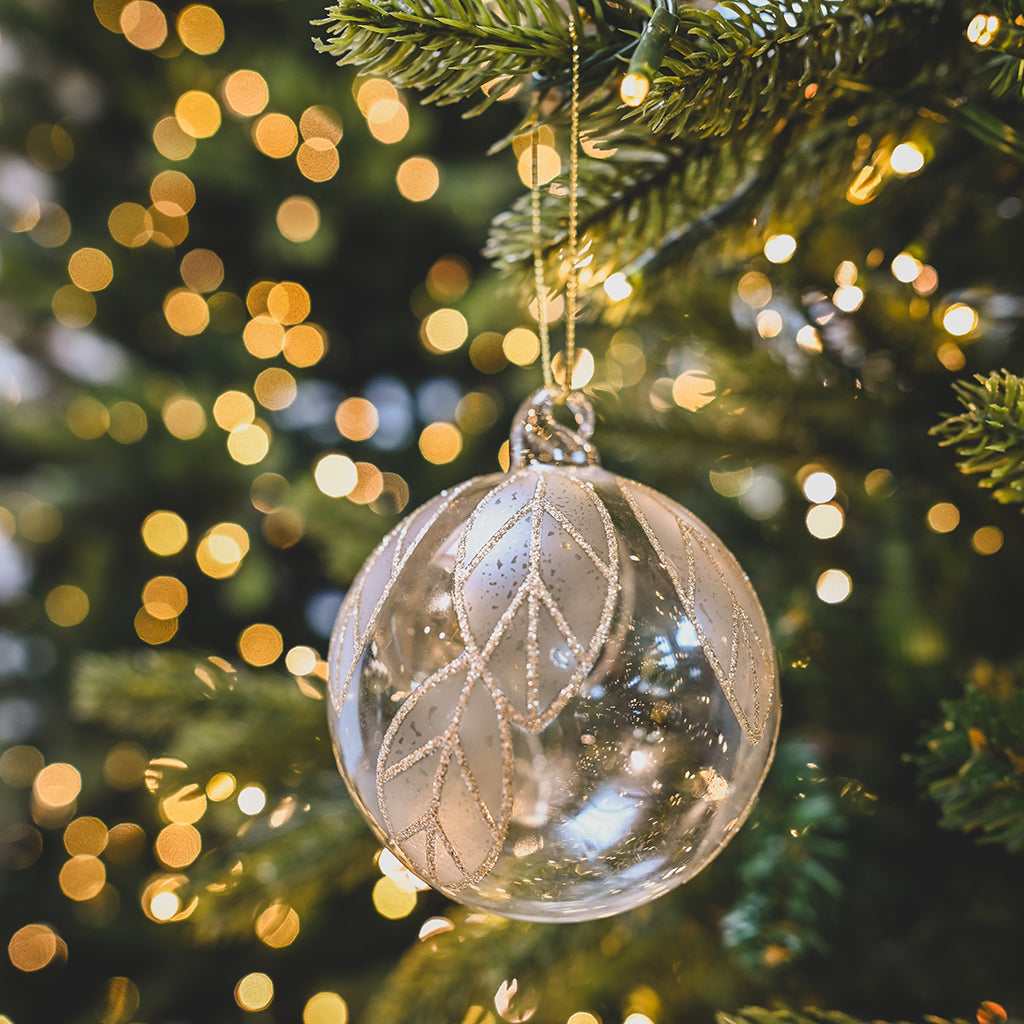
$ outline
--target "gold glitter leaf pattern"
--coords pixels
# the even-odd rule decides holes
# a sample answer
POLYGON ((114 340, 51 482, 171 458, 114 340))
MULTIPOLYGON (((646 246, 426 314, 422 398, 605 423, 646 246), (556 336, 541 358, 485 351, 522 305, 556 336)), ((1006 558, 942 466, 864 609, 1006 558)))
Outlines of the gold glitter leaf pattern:
POLYGON ((619 592, 619 552, 612 520, 591 484, 568 473, 525 470, 510 475, 478 503, 458 538, 451 596, 462 642, 462 652, 411 691, 388 727, 377 761, 377 793, 387 830, 416 868, 431 882, 451 889, 480 880, 499 856, 508 825, 514 781, 511 723, 533 733, 545 728, 577 691, 604 646, 619 592))
POLYGON ((758 742, 764 732, 775 697, 775 673, 761 637, 768 630, 755 628, 754 618, 763 621, 763 614, 752 593, 739 595, 730 588, 722 564, 733 557, 710 538, 706 527, 698 530, 696 520, 692 524, 657 492, 633 482, 620 481, 620 488, 663 566, 668 573, 687 617, 693 626, 703 651, 744 732, 753 744, 758 742), (732 594, 730 611, 724 619, 702 600, 700 595, 724 590, 732 594), (735 681, 740 678, 750 681, 740 689, 750 696, 740 700, 735 681), (741 604, 740 597, 749 604, 741 604))

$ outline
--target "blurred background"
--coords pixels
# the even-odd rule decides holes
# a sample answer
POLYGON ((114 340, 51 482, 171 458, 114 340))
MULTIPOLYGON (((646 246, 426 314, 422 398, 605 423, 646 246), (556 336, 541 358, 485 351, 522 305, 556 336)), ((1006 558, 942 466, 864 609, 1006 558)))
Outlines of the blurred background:
MULTIPOLYGON (((499 281, 481 255, 491 218, 524 194, 520 147, 485 155, 524 115, 516 97, 470 120, 315 52, 317 8, 282 0, 173 5, 142 0, 2 0, 0 29, 0 1023, 241 1021, 621 1024, 703 1021, 746 1005, 827 1007, 865 1018, 971 1017, 986 999, 1022 1013, 1020 848, 1024 847, 1024 705, 1019 691, 1022 539, 1018 489, 993 502, 928 430, 962 408, 952 382, 1020 366, 1022 172, 1013 147, 985 144, 912 100, 898 141, 864 129, 860 162, 827 169, 846 183, 837 200, 809 197, 802 215, 761 221, 655 280, 634 309, 630 283, 607 276, 580 335, 578 375, 600 414, 595 442, 609 468, 668 493, 705 519, 738 556, 761 596, 780 652, 784 714, 778 757, 752 820, 707 873, 653 905, 608 921, 550 927, 467 913, 421 887, 379 848, 351 806, 333 762, 324 711, 326 642, 344 592, 364 558, 397 520, 445 487, 499 467, 513 410, 541 380, 529 289, 499 281)), ((1024 450, 1016 397, 990 388, 1016 443, 1024 450)), ((562 130, 542 147, 555 175, 565 154, 562 130)), ((959 8, 947 36, 966 49, 959 8)))

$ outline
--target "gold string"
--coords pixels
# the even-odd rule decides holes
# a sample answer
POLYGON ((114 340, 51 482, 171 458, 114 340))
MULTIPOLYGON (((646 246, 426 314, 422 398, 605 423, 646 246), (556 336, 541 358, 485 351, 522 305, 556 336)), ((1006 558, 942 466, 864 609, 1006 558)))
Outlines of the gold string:
POLYGON ((541 212, 539 178, 539 128, 534 128, 531 134, 531 203, 532 229, 534 245, 533 254, 535 295, 544 384, 545 388, 552 389, 554 385, 547 318, 547 291, 545 283, 541 242, 541 212))
POLYGON ((565 371, 563 385, 563 394, 571 391, 576 359, 575 342, 575 326, 577 311, 578 281, 578 170, 579 126, 579 48, 574 13, 570 12, 568 23, 572 47, 572 67, 570 113, 570 162, 568 248, 569 272, 566 287, 566 311, 565 371))

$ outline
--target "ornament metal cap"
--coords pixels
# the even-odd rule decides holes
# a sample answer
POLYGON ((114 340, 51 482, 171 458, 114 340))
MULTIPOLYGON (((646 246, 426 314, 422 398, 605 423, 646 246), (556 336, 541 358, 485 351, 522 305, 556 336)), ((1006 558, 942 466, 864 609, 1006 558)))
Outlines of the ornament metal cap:
POLYGON ((514 417, 510 434, 510 463, 513 468, 521 468, 535 462, 547 464, 579 466, 600 464, 598 452, 589 439, 593 435, 595 420, 594 408, 584 394, 578 391, 571 391, 564 395, 564 404, 574 417, 577 427, 576 431, 554 419, 554 405, 564 394, 560 391, 547 387, 536 390, 521 406, 514 417))

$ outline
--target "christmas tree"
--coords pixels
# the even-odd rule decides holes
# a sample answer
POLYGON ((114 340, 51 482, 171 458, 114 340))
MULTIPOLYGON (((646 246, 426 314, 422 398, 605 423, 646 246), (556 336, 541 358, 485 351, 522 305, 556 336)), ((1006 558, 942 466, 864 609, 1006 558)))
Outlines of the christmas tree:
POLYGON ((168 6, 145 0, 8 0, 0 14, 0 466, 0 924, 0 1022, 183 1022, 666 1024, 673 1021, 810 1024, 1021 1016, 1019 852, 1024 844, 1024 653, 1020 647, 1024 415, 1021 378, 1024 8, 1017 0, 849 0, 631 4, 608 0, 344 0, 326 11, 266 0, 168 6), (364 560, 398 519, 446 487, 498 468, 514 410, 543 380, 539 316, 556 318, 569 279, 580 288, 575 358, 558 370, 592 399, 603 464, 691 507, 733 549, 759 593, 778 651, 784 712, 776 757, 751 818, 709 869, 659 900, 622 915, 578 924, 527 923, 463 909, 422 885, 372 837, 335 768, 325 706, 328 637, 342 597, 364 560), (573 63, 580 88, 578 187, 571 186, 573 63), (578 199, 579 259, 570 267, 568 209, 578 199), (534 302, 535 270, 551 298, 534 302))

